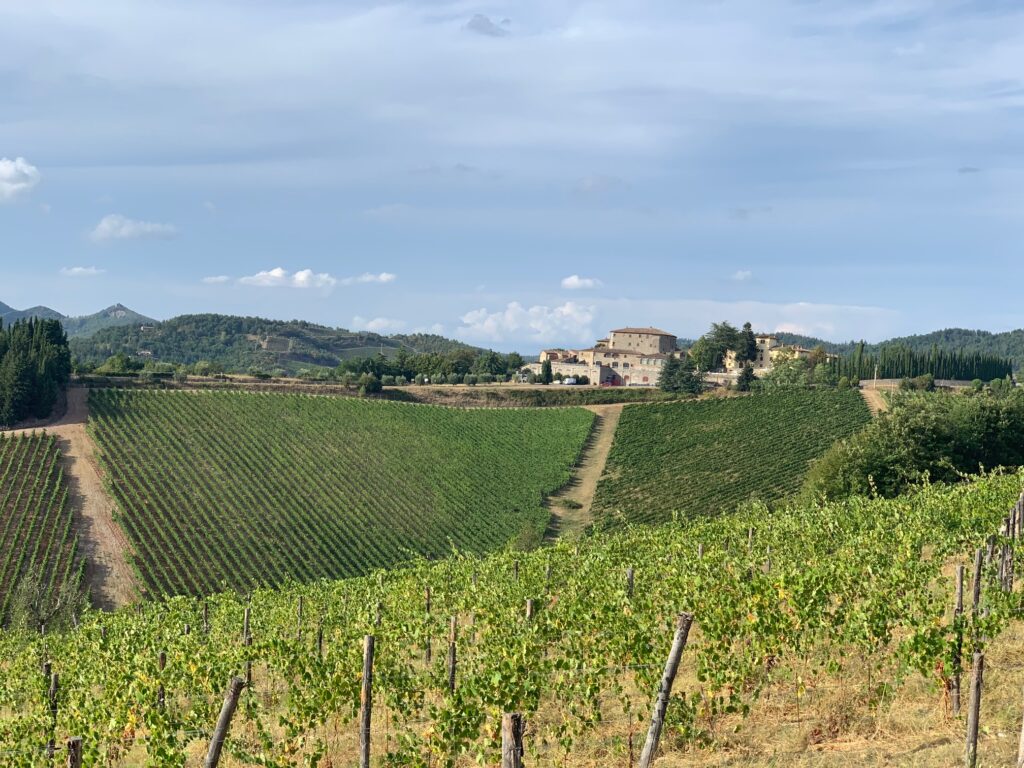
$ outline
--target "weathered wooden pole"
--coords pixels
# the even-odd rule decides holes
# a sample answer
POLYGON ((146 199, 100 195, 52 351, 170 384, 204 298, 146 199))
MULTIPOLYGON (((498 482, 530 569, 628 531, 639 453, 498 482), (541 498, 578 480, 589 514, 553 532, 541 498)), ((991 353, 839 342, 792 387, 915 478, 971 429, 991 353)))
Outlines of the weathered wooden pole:
POLYGON ((359 733, 360 741, 360 768, 370 768, 371 723, 372 717, 372 688, 374 647, 375 639, 373 635, 365 635, 364 641, 362 683, 361 688, 360 729, 359 733))
POLYGON ((158 670, 161 674, 161 681, 158 686, 157 695, 157 703, 159 708, 164 708, 165 704, 165 689, 162 680, 163 676, 162 674, 165 669, 166 663, 166 653, 162 650, 158 656, 158 670))
POLYGON ((977 762, 977 751, 984 666, 984 652, 975 652, 973 658, 973 664, 967 725, 965 762, 966 768, 976 768, 977 762))
POLYGON ((457 635, 457 616, 452 616, 450 620, 448 651, 447 661, 448 683, 448 689, 450 694, 455 693, 456 677, 457 653, 456 649, 457 635))
POLYGON ((534 612, 534 599, 527 599, 525 603, 525 616, 527 621, 533 620, 534 612))
POLYGON ((231 721, 236 708, 240 694, 244 684, 241 678, 235 677, 230 681, 223 705, 214 730, 204 764, 204 768, 214 768, 218 765, 223 747, 231 721))
POLYGON ((429 586, 425 590, 425 604, 426 626, 426 635, 424 649, 424 662, 426 666, 430 666, 432 659, 432 652, 430 630, 431 598, 431 590, 429 586))
POLYGON ((519 713, 504 713, 502 719, 502 743, 501 768, 522 768, 522 759, 524 752, 523 743, 524 721, 523 715, 519 713))
POLYGON ((665 667, 654 706, 651 723, 641 755, 639 768, 650 768, 654 760, 661 734, 673 684, 693 620, 692 613, 681 613, 678 617, 674 640, 665 667))
POLYGON ((297 642, 301 642, 302 638, 303 622, 303 618, 304 600, 302 595, 299 594, 297 602, 297 625, 296 636, 297 642))
POLYGON ((74 737, 67 740, 66 745, 67 759, 66 764, 67 768, 82 768, 83 752, 83 742, 81 737, 74 737))
POLYGON ((634 589, 634 578, 635 574, 633 566, 626 569, 626 587, 627 597, 631 599, 633 597, 634 589))
POLYGON ((972 587, 972 618, 977 619, 978 617, 981 598, 982 584, 983 554, 983 550, 979 548, 976 552, 974 565, 974 569, 972 587))

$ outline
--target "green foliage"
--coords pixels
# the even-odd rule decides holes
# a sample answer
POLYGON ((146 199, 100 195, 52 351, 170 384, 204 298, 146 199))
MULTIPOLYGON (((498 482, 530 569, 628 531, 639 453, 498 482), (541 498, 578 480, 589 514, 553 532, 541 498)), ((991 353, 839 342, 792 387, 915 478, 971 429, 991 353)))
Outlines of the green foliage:
POLYGON ((698 395, 704 390, 704 375, 698 370, 693 358, 685 354, 680 358, 670 357, 666 359, 659 376, 658 385, 662 391, 679 394, 698 395))
MULTIPOLYGON (((244 372, 250 369, 269 370, 280 367, 291 373, 312 366, 333 369, 351 359, 373 360, 382 350, 387 358, 429 356, 446 357, 464 353, 470 366, 480 350, 462 343, 427 334, 401 335, 390 337, 368 332, 354 332, 301 321, 280 321, 251 317, 203 314, 181 316, 159 323, 149 322, 106 328, 86 338, 74 338, 71 350, 76 359, 97 364, 114 354, 123 353, 133 358, 142 350, 150 352, 155 359, 176 364, 192 364, 204 359, 227 371, 244 372)), ((411 376, 420 371, 376 370, 356 368, 352 372, 411 376)))
POLYGON ((859 392, 797 389, 748 396, 626 408, 621 416, 605 474, 598 486, 594 507, 595 515, 608 524, 621 512, 629 521, 665 521, 677 513, 687 517, 721 512, 755 496, 767 501, 777 499, 798 490, 811 460, 823 454, 836 439, 849 435, 865 425, 871 416, 859 392))
POLYGON ((542 532, 551 517, 542 498, 565 484, 595 417, 588 410, 454 409, 364 399, 225 392, 95 390, 90 398, 91 428, 147 588, 153 594, 204 593, 226 587, 247 589, 256 584, 354 575, 421 555, 433 558, 448 554, 452 547, 480 553, 502 547, 529 525, 542 532))
POLYGON ((740 370, 736 382, 736 390, 742 392, 746 392, 751 390, 757 380, 750 362, 746 362, 740 370))
POLYGON ((777 359, 770 370, 759 379, 759 387, 767 391, 803 388, 809 387, 813 382, 813 371, 810 367, 808 361, 797 357, 790 357, 783 359, 777 359))
POLYGON ((908 487, 924 480, 955 482, 965 474, 1001 466, 1012 467, 1024 465, 1024 392, 1015 392, 1003 399, 989 396, 966 396, 942 393, 926 394, 910 393, 894 398, 890 411, 882 414, 861 432, 834 446, 814 465, 806 480, 804 491, 808 497, 840 498, 852 494, 877 493, 888 498, 904 492, 908 487))
POLYGON ((9 426, 29 417, 44 418, 50 415, 61 390, 66 387, 71 373, 71 363, 66 335, 59 322, 52 320, 24 320, 5 328, 0 323, 0 427, 9 426))
POLYGON ((554 379, 552 373, 552 366, 549 359, 545 359, 542 365, 539 379, 539 383, 547 385, 547 384, 551 384, 554 379))
POLYGON ((76 559, 77 537, 72 531, 72 513, 68 503, 68 490, 60 463, 60 453, 52 436, 41 432, 27 435, 0 438, 0 580, 0 624, 16 613, 15 618, 34 627, 51 613, 68 605, 68 597, 79 590, 80 566, 76 559), (11 611, 11 602, 19 583, 21 591, 16 601, 18 611, 11 611))
POLYGON ((689 350, 689 355, 699 371, 706 372, 721 369, 726 351, 742 349, 746 351, 747 339, 734 327, 727 322, 713 323, 709 332, 696 341, 689 350))
MULTIPOLYGON (((947 619, 952 584, 943 570, 950 558, 967 559, 997 527, 1020 493, 1024 477, 1007 475, 950 488, 936 486, 899 500, 852 500, 769 511, 756 503, 730 515, 627 530, 525 553, 511 550, 484 558, 458 556, 349 580, 253 591, 250 605, 241 594, 221 593, 202 601, 181 597, 108 614, 88 612, 76 631, 52 634, 0 632, 0 754, 38 756, 32 765, 48 762, 40 747, 51 721, 38 665, 46 658, 61 675, 55 738, 58 745, 71 735, 84 737, 86 768, 119 764, 184 765, 205 747, 228 680, 253 660, 253 688, 244 692, 224 749, 235 762, 269 766, 324 765, 319 756, 354 742, 359 707, 363 635, 374 634, 374 719, 386 717, 389 740, 379 740, 381 765, 497 765, 501 712, 521 711, 530 723, 529 748, 545 752, 530 764, 560 763, 603 733, 608 711, 647 716, 672 639, 674 617, 682 608, 693 612, 696 624, 682 662, 698 679, 699 689, 675 689, 665 730, 699 762, 701 743, 712 740, 725 715, 731 732, 751 706, 781 685, 832 688, 854 671, 891 690, 909 678, 918 687, 932 683, 938 713, 958 632, 997 638, 1021 608, 1019 594, 1008 596, 998 589, 995 564, 984 570, 980 593, 986 617, 967 615, 955 628, 947 619), (448 692, 443 648, 452 616, 458 618, 456 692, 448 692), (245 608, 251 608, 251 646, 239 642, 245 608), (628 596, 623 573, 633 567, 637 589, 628 596), (534 599, 535 615, 527 622, 523 605, 534 599), (298 598, 304 599, 304 623, 297 623, 298 598), (422 661, 428 641, 434 650, 432 663, 422 661), (432 590, 429 614, 423 601, 426 587, 432 590)), ((604 753, 603 764, 626 764, 624 746, 604 753)))

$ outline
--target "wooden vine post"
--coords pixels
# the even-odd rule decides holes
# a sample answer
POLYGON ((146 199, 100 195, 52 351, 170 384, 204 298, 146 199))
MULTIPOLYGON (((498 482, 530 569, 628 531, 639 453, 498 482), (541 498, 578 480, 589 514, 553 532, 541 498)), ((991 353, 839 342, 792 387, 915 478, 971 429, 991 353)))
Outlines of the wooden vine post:
POLYGON ((522 768, 523 764, 522 760, 524 752, 523 742, 524 722, 523 714, 517 713, 504 713, 502 719, 502 726, 501 731, 502 739, 501 768, 522 768))
POLYGON ((375 640, 374 635, 364 636, 363 665, 360 704, 360 728, 359 732, 360 746, 360 768, 370 768, 371 723, 372 719, 372 692, 373 664, 375 640))
POLYGON ((678 617, 674 640, 665 667, 654 706, 651 723, 641 755, 639 768, 650 768, 654 760, 661 734, 674 680, 677 673, 681 658, 694 617, 691 613, 681 613, 678 617))
POLYGON ((67 741, 65 747, 67 755, 67 759, 66 764, 67 768, 82 768, 83 762, 83 741, 81 737, 73 737, 67 741))
POLYGON ((234 676, 229 684, 225 699, 214 730, 204 764, 204 768, 217 768, 223 747, 232 718, 237 707, 238 700, 245 682, 240 678, 234 676))
POLYGON ((965 764, 966 768, 977 768, 977 751, 980 715, 980 710, 984 668, 984 653, 976 652, 973 657, 973 664, 966 736, 965 764))
POLYGON ((450 620, 449 638, 447 662, 448 682, 448 689, 450 694, 454 694, 456 682, 456 672, 457 658, 456 653, 457 631, 457 616, 452 616, 450 620))

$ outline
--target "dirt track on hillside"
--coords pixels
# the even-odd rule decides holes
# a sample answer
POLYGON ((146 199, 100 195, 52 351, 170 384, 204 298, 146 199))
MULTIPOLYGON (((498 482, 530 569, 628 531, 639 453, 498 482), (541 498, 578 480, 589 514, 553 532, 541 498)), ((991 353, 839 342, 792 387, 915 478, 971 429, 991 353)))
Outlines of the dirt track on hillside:
POLYGON ((888 411, 888 403, 881 391, 865 388, 860 391, 868 406, 872 416, 877 416, 879 413, 888 411))
POLYGON ((104 489, 93 443, 86 430, 88 390, 80 388, 69 388, 65 414, 49 424, 14 430, 6 434, 45 430, 56 437, 62 456, 64 473, 69 485, 69 495, 73 516, 73 527, 79 538, 79 553, 86 558, 85 578, 95 606, 104 610, 112 610, 138 598, 135 575, 126 558, 132 547, 120 527, 113 519, 113 503, 104 489))
POLYGON ((593 429, 584 448, 580 461, 573 473, 572 479, 561 489, 550 497, 548 503, 552 511, 552 517, 546 536, 550 540, 572 531, 581 530, 593 522, 592 507, 598 483, 604 471, 624 404, 584 406, 597 415, 593 429), (572 500, 581 504, 580 508, 572 509, 558 505, 560 500, 572 500))

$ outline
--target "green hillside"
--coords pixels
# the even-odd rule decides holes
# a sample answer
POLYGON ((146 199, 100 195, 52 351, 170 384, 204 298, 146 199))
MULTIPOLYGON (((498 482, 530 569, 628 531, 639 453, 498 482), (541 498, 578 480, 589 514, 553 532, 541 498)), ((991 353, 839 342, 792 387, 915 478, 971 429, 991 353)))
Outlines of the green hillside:
POLYGON ((532 410, 523 409, 463 410, 371 400, 230 392, 213 393, 97 390, 90 399, 91 427, 121 512, 120 520, 138 552, 137 565, 151 594, 206 593, 228 586, 246 590, 254 585, 353 575, 418 556, 441 557, 453 549, 484 553, 521 536, 537 542, 550 518, 542 499, 564 484, 590 430, 594 414, 582 409, 532 410))
POLYGON ((302 321, 279 321, 253 317, 202 314, 180 316, 144 327, 137 325, 104 329, 86 338, 75 338, 72 342, 72 355, 84 363, 99 364, 112 355, 122 353, 134 358, 142 351, 149 353, 148 359, 177 364, 191 364, 204 359, 229 371, 244 372, 253 367, 268 370, 279 368, 292 372, 313 366, 336 367, 343 359, 380 355, 393 356, 400 349, 427 352, 449 352, 476 348, 438 336, 424 334, 390 337, 368 332, 355 332, 327 327, 302 321))
MULTIPOLYGON (((972 651, 986 650, 981 765, 1014 765, 1017 731, 1020 727, 1020 659, 1004 652, 1019 633, 1020 595, 1001 590, 997 557, 983 571, 978 587, 981 611, 970 610, 953 622, 949 562, 969 563, 1017 500, 1024 476, 999 476, 951 487, 934 486, 895 500, 854 498, 843 502, 767 511, 757 504, 733 514, 600 535, 532 552, 452 558, 354 579, 238 594, 142 604, 111 615, 93 612, 80 617, 78 629, 62 633, 0 633, 0 753, 9 765, 46 765, 45 740, 83 736, 84 767, 200 766, 231 677, 250 678, 227 737, 223 766, 351 766, 357 764, 364 636, 373 635, 371 748, 372 766, 497 766, 503 712, 525 715, 527 766, 628 766, 639 752, 680 611, 692 612, 693 624, 671 695, 658 765, 735 766, 963 765, 964 723, 972 651), (40 660, 59 676, 59 706, 50 710, 40 660), (950 687, 961 666, 964 697, 960 718, 949 713, 950 687), (454 691, 449 686, 449 637, 455 638, 454 691), (904 711, 912 732, 885 726, 904 711), (635 588, 628 590, 626 571, 633 568, 635 588)), ((229 530, 201 532, 212 545, 241 548, 229 530)), ((202 567, 205 558, 196 551, 186 567, 202 567)), ((999 536, 996 553, 1013 543, 999 536)))
MULTIPOLYGON (((979 353, 1013 359, 1015 370, 1020 370, 1024 361, 1024 328, 995 334, 987 331, 950 328, 925 334, 897 337, 878 343, 865 345, 865 352, 877 355, 884 347, 903 346, 917 353, 928 353, 934 348, 947 352, 963 351, 970 353, 979 353)), ((776 333, 782 343, 813 348, 820 345, 830 352, 845 355, 851 354, 857 346, 856 341, 834 342, 812 337, 788 333, 776 333)))
POLYGON ((868 423, 871 415, 858 391, 814 390, 790 390, 740 397, 626 407, 621 416, 604 475, 598 485, 593 509, 597 518, 607 524, 622 514, 627 520, 645 522, 666 521, 676 514, 692 517, 725 511, 750 498, 774 501, 798 490, 812 460, 823 454, 835 441, 848 436, 868 423))

